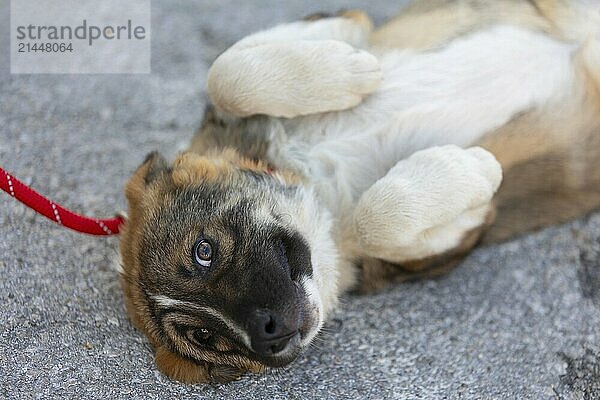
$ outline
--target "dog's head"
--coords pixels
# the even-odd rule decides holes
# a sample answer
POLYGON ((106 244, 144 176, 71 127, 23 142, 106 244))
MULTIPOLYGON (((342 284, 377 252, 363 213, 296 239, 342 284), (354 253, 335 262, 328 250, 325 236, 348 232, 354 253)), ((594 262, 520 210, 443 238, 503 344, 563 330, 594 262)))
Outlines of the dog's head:
POLYGON ((122 237, 123 285, 128 311, 133 321, 149 338, 156 351, 156 361, 161 370, 175 379, 191 382, 228 381, 247 371, 260 371, 266 367, 278 367, 291 363, 317 334, 331 301, 329 293, 335 292, 335 250, 329 233, 330 217, 318 208, 312 192, 291 178, 269 173, 263 165, 243 158, 233 151, 225 150, 211 156, 183 153, 170 166, 162 156, 152 152, 127 184, 126 193, 129 204, 128 220, 122 237))

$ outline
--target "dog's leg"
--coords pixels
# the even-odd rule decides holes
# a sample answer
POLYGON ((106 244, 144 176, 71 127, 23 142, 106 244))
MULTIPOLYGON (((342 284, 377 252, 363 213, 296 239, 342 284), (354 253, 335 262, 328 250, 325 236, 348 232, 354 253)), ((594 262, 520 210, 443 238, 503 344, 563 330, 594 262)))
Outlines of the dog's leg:
POLYGON ((381 80, 381 70, 376 57, 353 46, 365 43, 371 26, 359 18, 336 17, 309 21, 301 21, 283 25, 246 37, 219 56, 208 72, 208 92, 211 99, 218 108, 239 117, 260 114, 289 118, 304 115, 348 109, 358 104, 366 96, 376 90, 381 80))
POLYGON ((432 257, 450 253, 453 249, 462 248, 467 242, 471 247, 476 243, 478 236, 474 238, 472 233, 488 222, 493 211, 492 198, 502 179, 501 167, 492 154, 479 147, 464 149, 451 145, 422 150, 401 161, 362 195, 353 214, 354 230, 364 256, 379 258, 394 263, 406 265, 408 270, 418 270, 428 267, 432 257))

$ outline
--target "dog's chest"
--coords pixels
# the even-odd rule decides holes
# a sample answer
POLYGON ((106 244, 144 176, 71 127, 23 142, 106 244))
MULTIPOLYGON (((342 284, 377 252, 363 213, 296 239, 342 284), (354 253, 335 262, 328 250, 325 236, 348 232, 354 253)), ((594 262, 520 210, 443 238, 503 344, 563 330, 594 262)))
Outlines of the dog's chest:
POLYGON ((573 47, 549 38, 545 35, 510 26, 498 26, 457 39, 438 50, 424 53, 390 50, 380 56, 384 77, 381 87, 358 106, 349 110, 288 119, 273 119, 268 157, 277 167, 294 169, 307 177, 315 186, 326 206, 337 216, 348 214, 361 194, 400 160, 419 150, 436 145, 453 144, 465 147, 476 143, 482 136, 507 123, 514 115, 561 100, 573 86, 574 74, 571 62, 573 47))

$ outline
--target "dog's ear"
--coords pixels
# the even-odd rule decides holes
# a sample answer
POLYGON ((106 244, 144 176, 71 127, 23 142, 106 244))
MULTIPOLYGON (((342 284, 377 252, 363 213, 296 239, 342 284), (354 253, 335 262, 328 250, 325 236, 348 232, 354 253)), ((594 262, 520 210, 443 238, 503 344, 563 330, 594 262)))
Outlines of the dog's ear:
POLYGON ((168 163, 164 157, 155 151, 150 153, 149 153, 144 161, 137 169, 126 185, 125 192, 126 196, 131 208, 135 207, 140 201, 147 189, 149 185, 155 181, 164 174, 169 172, 170 169, 168 163))
POLYGON ((161 175, 169 171, 169 166, 167 161, 161 154, 155 151, 148 154, 142 165, 138 168, 138 172, 142 168, 146 167, 145 171, 144 180, 145 185, 148 185, 158 178, 161 175))

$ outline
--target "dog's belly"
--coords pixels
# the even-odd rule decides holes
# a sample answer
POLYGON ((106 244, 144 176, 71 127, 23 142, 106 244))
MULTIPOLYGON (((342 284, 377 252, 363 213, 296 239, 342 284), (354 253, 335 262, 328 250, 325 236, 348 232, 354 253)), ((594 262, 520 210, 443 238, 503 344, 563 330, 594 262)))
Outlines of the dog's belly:
POLYGON ((487 30, 474 33, 451 42, 440 50, 422 53, 396 50, 381 51, 380 59, 385 78, 379 90, 352 110, 308 116, 278 122, 283 125, 286 137, 275 146, 271 153, 274 164, 299 167, 314 184, 324 202, 338 218, 351 211, 360 195, 400 160, 419 150, 436 145, 453 144, 465 147, 471 145, 487 133, 505 124, 517 114, 563 101, 573 86, 575 77, 571 61, 573 46, 552 39, 545 35, 510 26, 498 26, 487 30))

